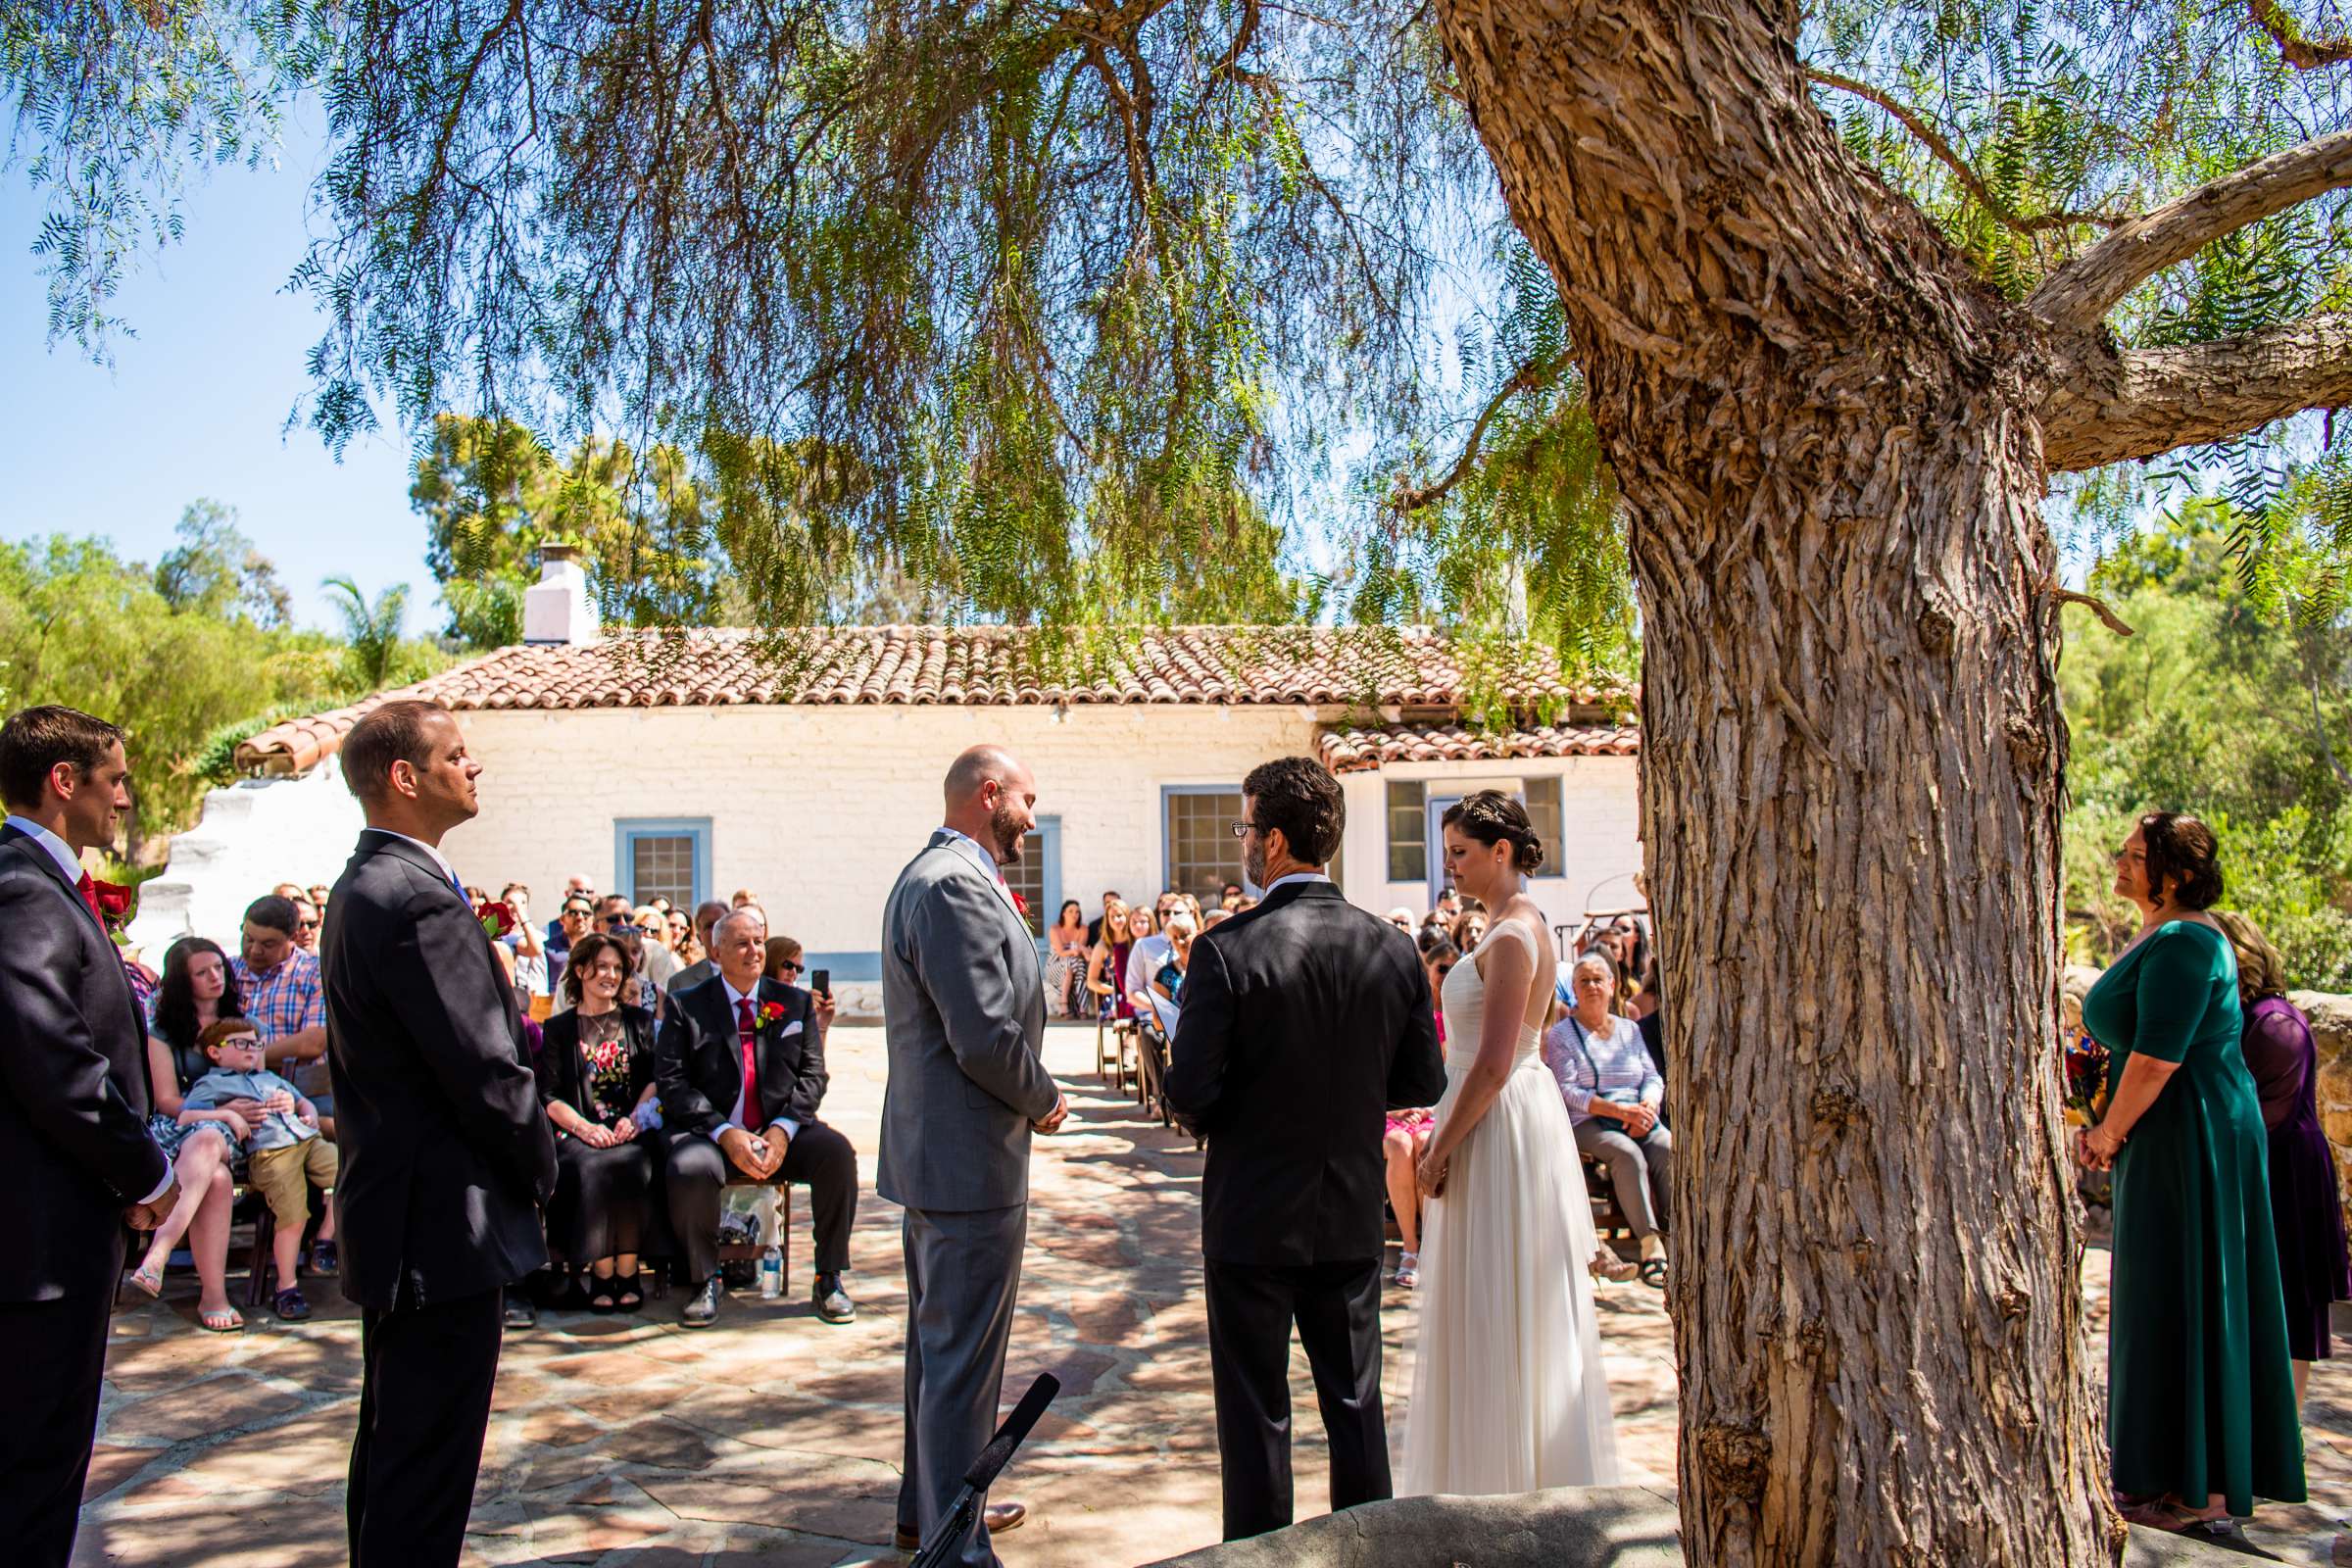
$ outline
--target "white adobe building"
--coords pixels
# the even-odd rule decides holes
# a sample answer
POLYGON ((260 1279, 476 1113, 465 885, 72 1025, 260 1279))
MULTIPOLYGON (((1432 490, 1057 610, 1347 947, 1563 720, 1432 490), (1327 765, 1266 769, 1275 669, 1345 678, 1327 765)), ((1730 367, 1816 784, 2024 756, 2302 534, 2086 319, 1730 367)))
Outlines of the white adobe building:
POLYGON ((199 827, 173 840, 170 868, 146 886, 132 940, 152 956, 189 930, 233 942, 243 906, 274 883, 334 881, 362 823, 333 755, 356 718, 387 696, 428 697, 453 709, 483 770, 480 814, 443 844, 464 877, 488 889, 522 881, 543 923, 570 873, 643 904, 659 893, 685 906, 746 887, 832 977, 847 1013, 870 1012, 878 1001, 880 907, 899 870, 938 822, 943 772, 959 749, 982 740, 1009 746, 1039 781, 1039 829, 1009 878, 1044 924, 1071 897, 1093 917, 1106 889, 1145 900, 1170 886, 1213 898, 1242 869, 1229 822, 1240 814, 1240 781, 1254 764, 1283 755, 1317 755, 1343 778, 1349 820, 1334 878, 1364 908, 1428 908, 1442 886, 1435 824, 1446 804, 1481 787, 1504 788, 1526 800, 1547 844, 1536 896, 1555 921, 1639 903, 1638 733, 1627 690, 1573 688, 1536 652, 1501 682, 1513 703, 1553 721, 1483 735, 1460 724, 1463 676, 1446 640, 1424 632, 1193 627, 1121 636, 1102 669, 1083 676, 1037 669, 1030 634, 1003 627, 829 628, 786 637, 781 664, 745 630, 599 635, 578 567, 557 559, 529 599, 530 643, 490 653, 413 687, 261 732, 237 751, 245 780, 210 796, 199 827))

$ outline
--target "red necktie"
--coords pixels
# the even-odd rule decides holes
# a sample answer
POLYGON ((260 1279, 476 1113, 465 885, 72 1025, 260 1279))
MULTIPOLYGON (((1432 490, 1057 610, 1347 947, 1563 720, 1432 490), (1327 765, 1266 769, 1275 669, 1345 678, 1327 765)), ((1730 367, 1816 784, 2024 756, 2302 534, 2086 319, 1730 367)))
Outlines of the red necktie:
POLYGON ((96 894, 93 876, 85 870, 80 874, 76 887, 76 892, 93 916, 104 926, 104 919, 96 894))
POLYGON ((757 1025, 753 1000, 742 997, 737 1004, 737 1018, 743 1062, 743 1110, 745 1130, 757 1133, 765 1125, 760 1108, 756 1055, 757 1025))

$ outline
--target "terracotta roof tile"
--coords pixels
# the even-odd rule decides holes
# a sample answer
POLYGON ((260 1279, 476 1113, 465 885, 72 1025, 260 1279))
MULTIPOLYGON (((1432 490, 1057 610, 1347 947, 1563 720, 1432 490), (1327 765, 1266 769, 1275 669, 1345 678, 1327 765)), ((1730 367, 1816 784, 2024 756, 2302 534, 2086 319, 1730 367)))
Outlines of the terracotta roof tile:
POLYGON ((1375 768, 1390 762, 1600 756, 1637 756, 1640 751, 1640 730, 1631 726, 1555 726, 1486 733, 1456 725, 1417 725, 1401 724, 1366 729, 1335 729, 1324 732, 1319 745, 1325 764, 1338 773, 1375 768))
MULTIPOLYGON (((1262 627, 1177 627, 1111 636, 1095 653, 1056 658, 1029 631, 1000 627, 891 626, 810 630, 767 637, 740 629, 623 633, 587 646, 505 647, 410 687, 378 694, 348 708, 274 724, 238 747, 238 766, 274 772, 303 772, 333 753, 358 717, 390 697, 421 697, 463 710, 780 704, 1279 704, 1453 708, 1461 700, 1464 675, 1448 640, 1425 630, 1262 627)), ((1500 677, 1498 695, 1517 703, 1614 704, 1625 700, 1631 688, 1571 686, 1547 653, 1532 647, 1500 677)))

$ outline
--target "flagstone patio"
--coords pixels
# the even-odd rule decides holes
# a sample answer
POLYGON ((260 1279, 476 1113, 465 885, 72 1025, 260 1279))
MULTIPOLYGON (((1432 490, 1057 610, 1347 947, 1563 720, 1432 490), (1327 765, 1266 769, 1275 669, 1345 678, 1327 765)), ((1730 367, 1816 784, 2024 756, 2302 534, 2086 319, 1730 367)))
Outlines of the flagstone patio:
MULTIPOLYGON (((899 1469, 903 1289, 895 1211, 868 1189, 861 1202, 851 1289, 861 1306, 856 1324, 829 1328, 807 1305, 805 1204, 785 1302, 730 1298, 715 1328, 691 1334, 676 1327, 676 1294, 634 1318, 557 1313, 509 1338, 468 1540, 468 1562, 808 1567, 896 1559, 888 1547, 899 1469)), ((998 1542, 1010 1568, 1092 1568, 1155 1561, 1216 1541, 1218 1485, 1198 1257, 1197 1190, 1202 1156, 1094 1079, 1092 1028, 1055 1027, 1047 1058, 1072 1096, 1069 1128, 1037 1146, 1028 1259, 1006 1388, 1014 1397, 1038 1371, 1054 1370, 1064 1390, 998 1488, 1032 1504, 1034 1521, 998 1542)), ((193 1278, 177 1273, 162 1304, 125 1304, 118 1317, 76 1563, 318 1565, 344 1561, 343 1479, 358 1389, 358 1319, 324 1281, 311 1289, 319 1315, 295 1327, 259 1315, 241 1336, 215 1338, 195 1328, 193 1278)), ((1599 1309, 1628 1482, 1672 1487, 1675 1412, 1671 1336, 1657 1292, 1628 1284, 1600 1287, 1599 1309)), ((2267 1510, 2256 1536, 2271 1549, 2301 1563, 2352 1562, 2352 1362, 2323 1366, 2310 1404, 2314 1506, 2267 1510)), ((844 1026, 835 1032, 826 1117, 856 1142, 870 1184, 884 1074, 881 1031, 844 1026)), ((1323 1511, 1324 1456, 1303 1357, 1293 1358, 1300 1516, 1323 1511)), ((1410 1293, 1392 1291, 1385 1319, 1392 1438, 1400 1430, 1413 1315, 1410 1293)), ((2086 1270, 2094 1322, 2103 1322, 2104 1252, 2086 1270)))

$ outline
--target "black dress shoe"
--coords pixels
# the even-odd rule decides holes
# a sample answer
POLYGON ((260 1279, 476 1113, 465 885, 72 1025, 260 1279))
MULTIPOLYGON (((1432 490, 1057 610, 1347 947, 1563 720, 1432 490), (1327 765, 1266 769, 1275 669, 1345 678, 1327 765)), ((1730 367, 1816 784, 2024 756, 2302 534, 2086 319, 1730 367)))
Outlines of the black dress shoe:
POLYGON ((681 1320, 684 1326, 691 1328, 710 1327, 716 1317, 719 1302, 726 1291, 722 1279, 715 1274, 701 1285, 682 1309, 681 1320))
MULTIPOLYGON (((984 1521, 992 1536, 1016 1529, 1027 1519, 1027 1507, 1024 1501, 1009 1500, 988 1503, 984 1510, 984 1521)), ((896 1550, 909 1553, 919 1550, 922 1544, 919 1533, 914 1526, 900 1524, 895 1527, 894 1545, 896 1550)))
POLYGON ((503 1320, 504 1327, 511 1329, 525 1329, 537 1327, 539 1311, 527 1296, 518 1291, 509 1291, 505 1298, 503 1320))
POLYGON ((822 1321, 833 1324, 848 1323, 856 1318, 856 1305, 842 1289, 839 1274, 818 1274, 815 1279, 813 1298, 817 1314, 822 1321))

